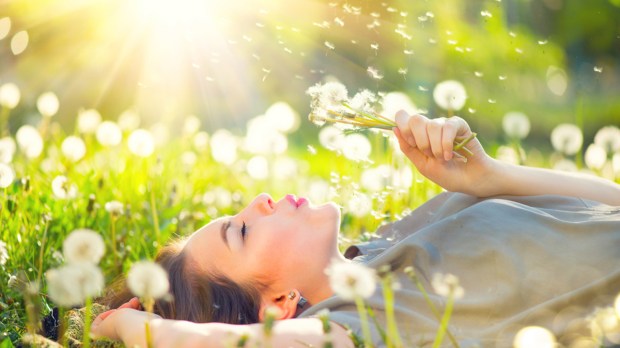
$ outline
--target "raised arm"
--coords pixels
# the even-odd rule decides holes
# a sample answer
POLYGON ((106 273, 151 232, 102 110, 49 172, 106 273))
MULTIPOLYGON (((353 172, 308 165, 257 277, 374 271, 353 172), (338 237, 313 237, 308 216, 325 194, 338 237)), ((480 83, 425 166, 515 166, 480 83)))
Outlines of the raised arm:
MULTIPOLYGON (((248 337, 246 346, 252 347, 265 345, 266 340, 262 324, 242 325, 234 325, 219 323, 195 323, 187 321, 167 320, 134 309, 124 308, 105 313, 96 318, 93 324, 92 331, 95 337, 107 337, 114 340, 121 340, 127 347, 147 347, 145 333, 145 322, 149 323, 152 333, 154 347, 236 347, 238 342, 244 336, 248 337)), ((323 333, 321 320, 311 318, 276 321, 270 339, 271 347, 323 347, 326 339, 323 333)), ((354 346, 345 329, 336 324, 332 324, 331 339, 334 347, 350 348, 354 346)))
POLYGON ((454 157, 453 150, 454 140, 465 138, 472 134, 468 124, 462 119, 458 117, 431 120, 421 115, 409 115, 402 111, 395 116, 398 127, 394 129, 401 149, 423 175, 449 191, 462 192, 481 197, 500 195, 533 195, 554 194, 578 197, 597 201, 611 205, 620 206, 620 185, 604 179, 589 175, 563 172, 545 169, 513 165, 496 160, 487 155, 477 139, 470 141, 466 146, 474 155, 467 155, 467 164, 454 157))

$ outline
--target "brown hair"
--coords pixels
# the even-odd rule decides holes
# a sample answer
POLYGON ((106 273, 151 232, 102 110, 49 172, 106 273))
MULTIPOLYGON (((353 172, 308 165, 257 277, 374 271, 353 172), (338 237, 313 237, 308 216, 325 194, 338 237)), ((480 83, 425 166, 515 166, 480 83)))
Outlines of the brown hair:
MULTIPOLYGON (((167 272, 169 277, 171 298, 156 301, 154 308, 155 313, 167 319, 187 320, 194 322, 219 322, 233 324, 249 324, 258 322, 261 299, 259 292, 267 287, 258 281, 253 284, 238 284, 225 276, 214 272, 201 272, 194 268, 183 249, 184 239, 163 247, 158 253, 155 261, 161 265, 167 272)), ((100 302, 112 308, 116 308, 134 297, 126 286, 125 277, 116 280, 108 290, 100 302)))

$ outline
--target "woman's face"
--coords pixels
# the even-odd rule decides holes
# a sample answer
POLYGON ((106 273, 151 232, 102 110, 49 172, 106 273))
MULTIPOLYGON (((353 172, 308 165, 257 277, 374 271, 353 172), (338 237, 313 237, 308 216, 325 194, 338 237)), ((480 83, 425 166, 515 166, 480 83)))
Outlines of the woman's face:
POLYGON ((304 199, 288 195, 275 203, 268 194, 260 194, 244 209, 236 215, 215 220, 201 228, 190 237, 185 247, 186 251, 195 263, 206 271, 216 271, 237 282, 249 281, 259 279, 271 285, 278 284, 303 288, 304 284, 288 284, 298 282, 312 282, 324 275, 324 270, 335 257, 341 257, 337 245, 337 239, 340 221, 340 211, 334 203, 314 206, 304 199))

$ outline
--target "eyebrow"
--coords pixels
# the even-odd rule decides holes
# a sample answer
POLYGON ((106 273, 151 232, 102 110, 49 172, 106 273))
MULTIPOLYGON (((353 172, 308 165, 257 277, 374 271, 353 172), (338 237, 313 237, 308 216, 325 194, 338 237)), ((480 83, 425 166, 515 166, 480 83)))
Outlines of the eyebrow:
POLYGON ((229 220, 223 223, 222 224, 220 230, 220 235, 226 246, 230 251, 230 247, 227 238, 227 233, 226 233, 231 224, 231 221, 229 220))

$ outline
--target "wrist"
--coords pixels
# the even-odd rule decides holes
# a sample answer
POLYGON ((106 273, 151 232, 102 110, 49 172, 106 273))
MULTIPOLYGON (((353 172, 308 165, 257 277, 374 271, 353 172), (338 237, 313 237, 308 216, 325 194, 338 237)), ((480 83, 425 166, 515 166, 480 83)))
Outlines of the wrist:
POLYGON ((502 194, 504 191, 503 187, 507 184, 508 178, 510 171, 508 168, 509 164, 487 156, 480 164, 480 167, 478 171, 478 175, 475 183, 471 183, 474 190, 473 195, 480 197, 489 197, 502 194))

